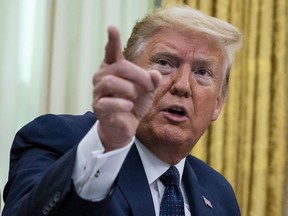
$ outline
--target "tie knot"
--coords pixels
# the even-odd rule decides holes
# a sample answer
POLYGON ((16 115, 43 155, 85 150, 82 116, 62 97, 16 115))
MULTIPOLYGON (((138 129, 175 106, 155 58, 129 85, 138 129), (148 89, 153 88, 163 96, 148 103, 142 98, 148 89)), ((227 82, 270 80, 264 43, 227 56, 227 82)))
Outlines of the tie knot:
POLYGON ((165 187, 170 186, 179 186, 179 173, 176 167, 174 166, 170 166, 170 167, 164 174, 159 177, 161 178, 159 178, 164 185, 165 187))

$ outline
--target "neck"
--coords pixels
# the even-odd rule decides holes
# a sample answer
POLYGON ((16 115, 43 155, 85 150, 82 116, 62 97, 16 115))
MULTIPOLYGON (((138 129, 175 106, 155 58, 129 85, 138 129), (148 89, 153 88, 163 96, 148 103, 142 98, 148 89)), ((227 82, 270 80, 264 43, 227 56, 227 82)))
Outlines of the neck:
POLYGON ((146 137, 148 136, 141 136, 137 135, 137 139, 149 150, 158 158, 164 162, 169 164, 171 165, 175 165, 177 164, 190 153, 190 149, 186 151, 186 148, 181 148, 186 144, 181 145, 165 141, 161 141, 161 140, 155 138, 151 138, 152 136, 146 137))

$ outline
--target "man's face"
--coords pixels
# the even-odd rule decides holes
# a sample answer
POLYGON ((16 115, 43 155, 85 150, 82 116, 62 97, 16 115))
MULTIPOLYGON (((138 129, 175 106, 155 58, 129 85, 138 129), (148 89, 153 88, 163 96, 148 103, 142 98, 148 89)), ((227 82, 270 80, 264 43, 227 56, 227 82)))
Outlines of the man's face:
POLYGON ((198 140, 208 127, 212 121, 216 120, 221 110, 223 99, 221 93, 224 77, 224 71, 226 70, 224 53, 219 44, 213 39, 202 33, 182 31, 178 31, 168 29, 162 29, 152 35, 147 41, 143 50, 134 62, 140 66, 147 69, 155 69, 161 72, 163 76, 160 86, 156 89, 155 96, 151 109, 141 121, 137 131, 137 135, 144 144, 149 143, 148 148, 153 151, 156 144, 181 148, 184 154, 189 153, 198 140), (151 143, 153 139, 153 146, 151 143))

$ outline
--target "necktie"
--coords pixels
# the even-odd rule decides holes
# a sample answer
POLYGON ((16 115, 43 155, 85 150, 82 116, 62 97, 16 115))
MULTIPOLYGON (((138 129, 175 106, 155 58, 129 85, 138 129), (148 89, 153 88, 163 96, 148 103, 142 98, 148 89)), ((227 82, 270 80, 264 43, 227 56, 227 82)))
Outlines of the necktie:
POLYGON ((165 187, 165 189, 160 206, 160 216, 183 216, 185 215, 184 208, 184 203, 183 198, 179 185, 180 178, 179 177, 179 173, 176 167, 172 166, 159 178, 165 187))

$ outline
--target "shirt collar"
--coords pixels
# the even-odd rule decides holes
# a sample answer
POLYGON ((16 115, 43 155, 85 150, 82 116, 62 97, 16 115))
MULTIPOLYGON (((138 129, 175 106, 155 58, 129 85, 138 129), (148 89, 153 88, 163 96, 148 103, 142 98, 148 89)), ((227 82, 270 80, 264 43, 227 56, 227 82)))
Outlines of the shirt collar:
MULTIPOLYGON (((171 165, 165 162, 164 162, 158 158, 145 146, 136 138, 135 141, 136 146, 138 151, 144 168, 147 178, 149 185, 159 178, 164 172, 168 170, 171 165)), ((174 165, 177 169, 178 170, 180 175, 180 179, 182 179, 185 161, 186 158, 183 158, 178 164, 174 165)))

